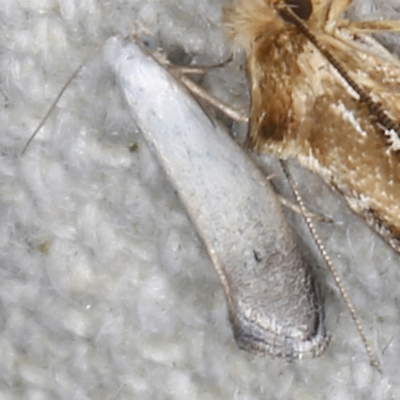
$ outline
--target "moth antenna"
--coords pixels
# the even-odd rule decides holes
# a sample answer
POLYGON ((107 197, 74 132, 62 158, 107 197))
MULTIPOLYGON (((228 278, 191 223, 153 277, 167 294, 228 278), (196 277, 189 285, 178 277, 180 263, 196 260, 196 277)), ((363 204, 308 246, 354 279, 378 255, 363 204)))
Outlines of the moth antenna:
POLYGON ((53 101, 51 105, 45 115, 42 119, 37 127, 31 135, 25 145, 21 152, 21 156, 23 156, 30 144, 34 139, 50 116, 58 102, 65 92, 70 83, 72 82, 82 69, 89 59, 93 57, 98 51, 100 47, 97 47, 95 51, 80 64, 71 75, 59 92, 57 96, 53 101))
MULTIPOLYGON (((400 125, 390 117, 381 105, 373 100, 371 96, 367 93, 353 80, 339 61, 317 38, 309 29, 305 23, 288 7, 286 5, 279 8, 279 13, 287 20, 293 23, 301 34, 303 34, 320 52, 358 95, 361 101, 367 106, 369 110, 377 119, 377 121, 386 129, 395 131, 399 137, 400 135, 400 125)), ((383 136, 387 139, 386 135, 383 136)))
POLYGON ((303 200, 297 188, 297 185, 292 175, 289 170, 287 163, 280 159, 280 164, 287 178, 295 199, 298 204, 307 226, 320 253, 333 277, 347 308, 356 327, 362 340, 370 361, 371 366, 375 367, 378 371, 382 373, 381 366, 375 353, 372 349, 371 342, 366 334, 363 326, 356 313, 356 310, 351 300, 347 290, 337 270, 328 254, 324 245, 318 234, 309 214, 308 214, 303 200))

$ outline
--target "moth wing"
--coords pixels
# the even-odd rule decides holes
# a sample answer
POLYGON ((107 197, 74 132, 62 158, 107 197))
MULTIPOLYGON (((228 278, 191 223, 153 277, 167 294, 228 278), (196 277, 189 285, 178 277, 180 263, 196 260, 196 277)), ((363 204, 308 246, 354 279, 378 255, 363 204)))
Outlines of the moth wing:
MULTIPOLYGON (((344 195, 350 207, 359 214, 398 251, 400 251, 400 203, 400 163, 398 152, 390 151, 385 130, 371 113, 366 104, 360 102, 358 95, 320 52, 300 35, 288 30, 275 41, 267 40, 256 47, 248 59, 248 66, 251 79, 252 103, 250 120, 249 143, 255 150, 274 154, 280 158, 296 157, 302 165, 322 176, 328 184, 332 185, 344 195)), ((366 50, 357 43, 350 45, 331 36, 324 44, 344 66, 346 70, 358 85, 387 110, 392 117, 400 115, 400 69, 396 62, 366 50)))
POLYGON ((400 108, 400 61, 396 56, 392 54, 378 42, 370 36, 364 35, 350 36, 344 32, 337 38, 330 35, 325 35, 320 38, 322 42, 346 69, 346 71, 355 82, 361 87, 364 92, 369 94, 376 103, 380 104, 395 122, 399 122, 400 108))

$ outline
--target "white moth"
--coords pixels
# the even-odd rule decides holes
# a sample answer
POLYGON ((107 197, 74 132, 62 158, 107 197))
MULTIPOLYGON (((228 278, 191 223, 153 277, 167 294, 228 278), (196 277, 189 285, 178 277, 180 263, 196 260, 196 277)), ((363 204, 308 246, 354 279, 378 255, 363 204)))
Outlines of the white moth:
POLYGON ((329 340, 325 330, 323 304, 310 269, 300 252, 296 240, 287 224, 276 196, 266 179, 245 154, 217 124, 213 124, 198 104, 174 78, 136 43, 127 43, 118 38, 112 38, 107 45, 107 57, 115 72, 121 88, 148 145, 154 152, 176 190, 206 247, 224 288, 235 337, 240 347, 248 350, 292 359, 322 354, 329 340))

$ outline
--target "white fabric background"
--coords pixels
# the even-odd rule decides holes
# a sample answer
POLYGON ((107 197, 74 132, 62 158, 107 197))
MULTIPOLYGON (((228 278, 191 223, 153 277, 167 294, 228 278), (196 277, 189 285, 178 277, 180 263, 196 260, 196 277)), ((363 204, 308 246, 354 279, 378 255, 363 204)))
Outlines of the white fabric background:
MULTIPOLYGON (((399 258, 344 207, 342 202, 309 174, 300 172, 303 196, 319 211, 334 216, 335 223, 322 225, 321 234, 353 297, 358 313, 382 360, 383 376, 371 368, 361 341, 329 275, 324 274, 323 288, 326 295, 327 327, 334 337, 326 353, 318 359, 288 363, 267 358, 258 358, 238 350, 232 338, 222 290, 206 253, 173 190, 147 148, 126 109, 113 76, 98 52, 72 84, 23 158, 20 153, 26 141, 73 70, 107 38, 117 33, 126 34, 133 23, 146 29, 150 38, 175 57, 188 52, 195 63, 212 64, 226 58, 230 51, 220 23, 222 1, 172 0, 155 1, 0 0, 1 33, 0 38, 0 175, 0 399, 342 399, 383 399, 400 398, 399 368, 400 364, 399 258), (129 151, 132 142, 138 149, 129 151)), ((235 65, 208 77, 205 85, 232 104, 242 104, 247 90, 242 76, 235 65)), ((396 0, 376 5, 360 0, 354 8, 358 16, 384 13, 391 17, 396 0)))

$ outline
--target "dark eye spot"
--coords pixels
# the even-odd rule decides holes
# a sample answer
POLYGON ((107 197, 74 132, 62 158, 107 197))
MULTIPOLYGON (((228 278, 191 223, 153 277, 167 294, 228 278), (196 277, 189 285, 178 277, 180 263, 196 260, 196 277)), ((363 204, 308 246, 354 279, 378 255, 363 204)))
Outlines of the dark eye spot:
POLYGON ((286 5, 289 6, 296 15, 303 20, 307 21, 311 15, 312 13, 312 1, 310 0, 285 0, 286 5))

